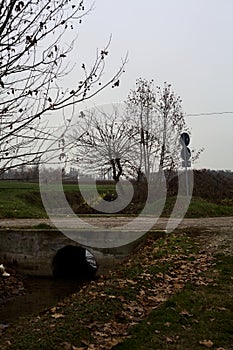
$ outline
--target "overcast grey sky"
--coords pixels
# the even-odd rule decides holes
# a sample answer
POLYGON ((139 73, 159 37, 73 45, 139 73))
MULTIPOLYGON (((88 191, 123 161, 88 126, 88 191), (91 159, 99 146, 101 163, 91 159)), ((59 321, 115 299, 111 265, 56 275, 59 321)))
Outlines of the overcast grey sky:
MULTIPOLYGON (((171 83, 175 92, 182 97, 184 112, 188 114, 233 111, 233 0, 118 0, 96 0, 93 11, 85 18, 83 23, 79 28, 79 35, 77 45, 73 53, 77 59, 90 62, 95 58, 96 48, 102 48, 112 33, 112 39, 106 72, 106 76, 114 73, 120 64, 122 58, 128 51, 129 57, 125 74, 121 77, 120 87, 116 89, 109 88, 102 92, 91 101, 91 105, 119 102, 123 102, 126 98, 129 90, 134 88, 136 79, 140 77, 148 79, 154 79, 156 85, 162 85, 164 81, 171 83)), ((225 169, 233 169, 233 113, 207 116, 187 116, 187 123, 192 129, 191 145, 196 148, 205 147, 205 151, 196 165, 200 168, 225 169)), ((93 1, 86 1, 86 5, 91 5, 93 1)))

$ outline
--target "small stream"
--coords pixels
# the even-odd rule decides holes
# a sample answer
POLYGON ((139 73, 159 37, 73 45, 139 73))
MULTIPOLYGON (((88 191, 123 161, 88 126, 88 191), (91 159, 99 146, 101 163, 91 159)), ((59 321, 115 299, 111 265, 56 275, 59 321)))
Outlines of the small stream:
POLYGON ((58 280, 50 278, 46 278, 30 277, 24 282, 25 290, 25 294, 20 296, 13 297, 0 302, 0 324, 10 324, 17 323, 20 317, 32 316, 37 314, 45 309, 52 307, 60 300, 71 294, 80 290, 82 284, 77 280, 58 280))
POLYGON ((58 303, 58 301, 63 299, 74 292, 78 292, 83 284, 80 280, 88 279, 91 280, 95 276, 97 269, 97 264, 92 254, 87 250, 83 248, 71 246, 66 246, 60 250, 53 260, 54 268, 54 275, 59 278, 39 277, 26 277, 23 283, 24 284, 25 294, 13 297, 0 301, 0 325, 7 325, 17 323, 20 317, 29 317, 38 314, 44 310, 52 307, 58 303))

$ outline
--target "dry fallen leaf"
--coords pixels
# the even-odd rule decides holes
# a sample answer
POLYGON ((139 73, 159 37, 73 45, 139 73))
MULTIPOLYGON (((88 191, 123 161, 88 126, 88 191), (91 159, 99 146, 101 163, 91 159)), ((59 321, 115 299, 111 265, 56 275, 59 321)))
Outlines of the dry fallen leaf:
POLYGON ((210 348, 215 344, 210 340, 202 340, 204 341, 199 341, 199 344, 204 346, 208 348, 210 348))
POLYGON ((85 340, 82 340, 81 343, 87 346, 89 346, 89 342, 85 340))
POLYGON ((137 282, 129 279, 126 279, 126 282, 130 284, 137 284, 137 282))
POLYGON ((122 342, 123 338, 117 338, 119 339, 115 338, 112 338, 110 342, 109 341, 109 346, 111 346, 111 348, 117 345, 122 342))
POLYGON ((60 313, 56 313, 51 316, 56 319, 63 318, 64 318, 64 315, 60 313))
POLYGON ((94 344, 91 344, 89 345, 87 350, 95 350, 96 348, 94 344))
POLYGON ((166 341, 169 343, 173 343, 174 341, 172 338, 168 337, 166 337, 166 341))
POLYGON ((226 311, 228 310, 224 307, 218 307, 217 309, 220 311, 226 311))
POLYGON ((185 310, 183 310, 178 314, 184 316, 192 317, 193 315, 188 312, 188 311, 184 309, 185 310))
POLYGON ((175 283, 174 286, 175 289, 179 290, 183 289, 184 285, 183 284, 175 283))
POLYGON ((63 343, 64 347, 64 350, 72 350, 72 345, 70 343, 66 342, 63 343))

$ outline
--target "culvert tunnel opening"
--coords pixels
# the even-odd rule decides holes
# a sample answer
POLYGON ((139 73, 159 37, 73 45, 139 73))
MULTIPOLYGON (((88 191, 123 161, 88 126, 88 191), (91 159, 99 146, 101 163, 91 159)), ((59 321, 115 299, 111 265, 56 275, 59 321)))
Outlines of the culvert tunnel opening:
POLYGON ((95 278, 97 270, 97 264, 95 260, 93 255, 86 249, 82 247, 69 245, 60 249, 56 254, 53 260, 52 264, 53 270, 53 274, 54 278, 59 279, 76 279, 81 281, 85 281, 92 280, 95 278))

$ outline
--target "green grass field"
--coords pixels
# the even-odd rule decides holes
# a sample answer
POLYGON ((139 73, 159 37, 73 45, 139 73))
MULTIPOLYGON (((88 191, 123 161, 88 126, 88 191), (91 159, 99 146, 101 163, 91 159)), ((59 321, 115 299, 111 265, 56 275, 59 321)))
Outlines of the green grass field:
MULTIPOLYGON (((46 218, 47 216, 42 203, 40 195, 39 183, 34 183, 10 181, 0 181, 0 218, 46 218)), ((226 216, 233 216, 233 207, 232 203, 228 202, 220 204, 211 202, 199 197, 193 197, 186 215, 186 217, 203 217, 226 216)), ((77 184, 64 184, 63 187, 69 203, 77 214, 102 214, 97 211, 91 209, 83 199, 81 195, 77 184)), ((136 215, 143 209, 144 204, 139 195, 138 198, 134 199, 131 204, 120 213, 126 215, 136 215)), ((115 194, 115 190, 114 186, 111 182, 110 184, 102 184, 98 185, 98 191, 101 197, 108 195, 115 194)), ((163 211, 162 216, 168 217, 172 211, 176 198, 177 197, 168 197, 163 211)), ((93 185, 87 184, 85 189, 91 191, 93 185)))
POLYGON ((0 181, 0 218, 42 218, 46 216, 40 197, 39 192, 39 186, 38 184, 22 182, 4 181, 0 181))

